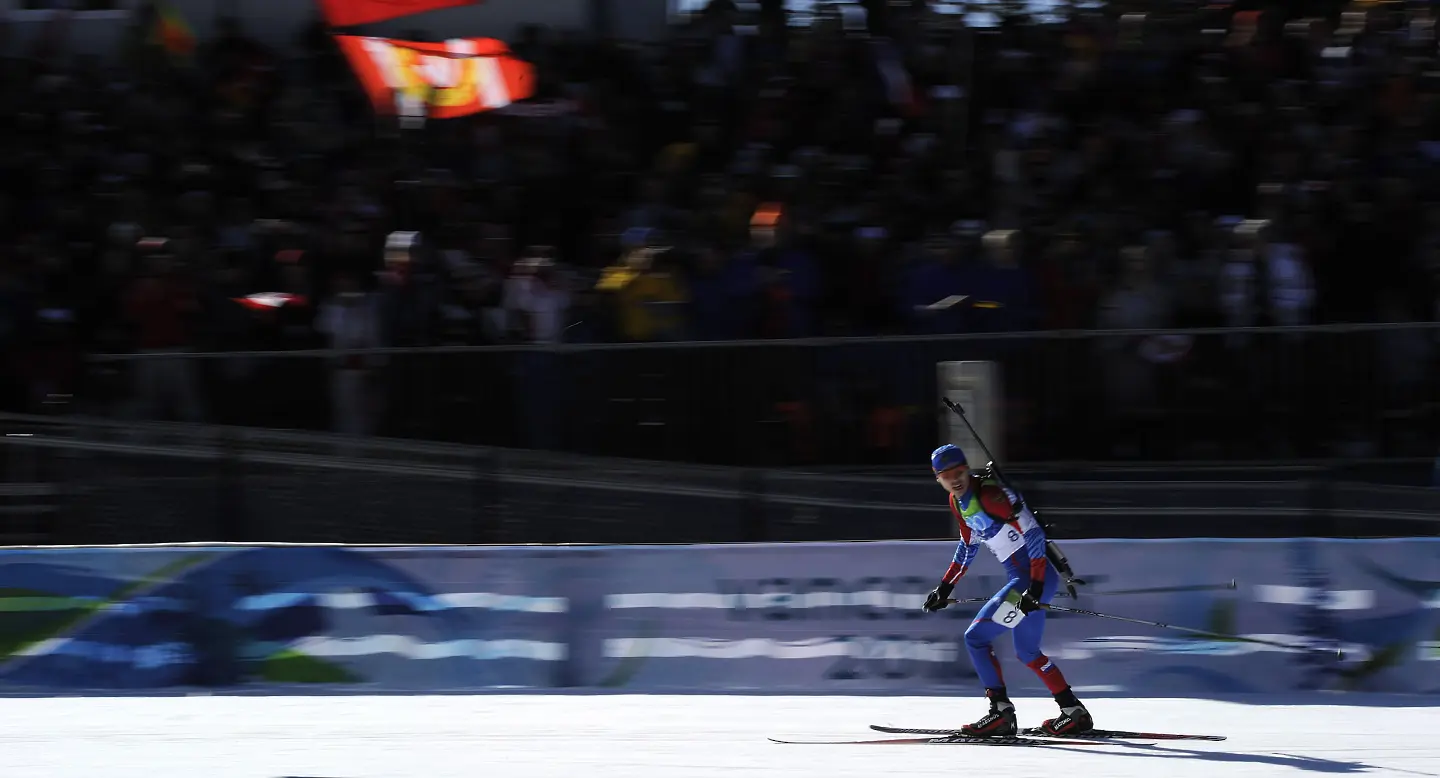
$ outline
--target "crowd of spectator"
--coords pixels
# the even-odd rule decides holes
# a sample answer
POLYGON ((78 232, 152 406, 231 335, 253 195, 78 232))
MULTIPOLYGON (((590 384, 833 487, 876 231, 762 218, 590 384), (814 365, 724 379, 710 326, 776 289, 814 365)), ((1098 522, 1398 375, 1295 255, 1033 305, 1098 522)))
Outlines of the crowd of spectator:
MULTIPOLYGON (((320 24, 301 32, 292 50, 267 49, 226 20, 190 54, 165 49, 150 36, 142 13, 118 62, 66 51, 62 35, 1 62, 0 223, 0 405, 29 410, 76 393, 86 353, 155 352, 136 374, 144 414, 204 419, 204 401, 185 360, 161 358, 168 352, 514 343, 685 340, 1435 320, 1440 313, 1440 97, 1435 18, 1426 9, 1363 5, 1312 19, 1278 7, 1258 13, 1214 6, 1177 13, 1078 12, 1062 25, 1014 19, 981 31, 919 3, 866 2, 792 27, 779 2, 749 12, 719 0, 659 42, 626 42, 532 29, 510 44, 540 75, 536 98, 501 111, 407 128, 374 113, 320 24)), ((1155 345, 1096 353, 1114 376, 1117 403, 1142 402, 1155 345)), ((358 409, 370 360, 335 365, 336 394, 358 409)), ((1395 342, 1395 360, 1413 367, 1435 357, 1434 332, 1395 342)), ((337 427, 366 433, 365 413, 353 409, 337 427)))

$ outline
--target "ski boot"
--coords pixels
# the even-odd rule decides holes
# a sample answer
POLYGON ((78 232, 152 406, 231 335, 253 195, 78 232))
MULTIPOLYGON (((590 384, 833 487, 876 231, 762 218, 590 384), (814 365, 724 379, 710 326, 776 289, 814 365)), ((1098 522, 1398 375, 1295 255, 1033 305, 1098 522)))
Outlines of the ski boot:
POLYGON ((963 726, 959 731, 960 734, 971 737, 1014 737, 1018 730, 1014 704, 1009 700, 1005 689, 1000 689, 986 689, 986 696, 991 702, 990 712, 975 723, 963 726))
POLYGON ((1081 735, 1094 729, 1094 722, 1088 711, 1076 697, 1071 689, 1067 688, 1063 691, 1054 695, 1055 699, 1061 710, 1061 716, 1042 722, 1041 729, 1047 734, 1056 736, 1081 735))

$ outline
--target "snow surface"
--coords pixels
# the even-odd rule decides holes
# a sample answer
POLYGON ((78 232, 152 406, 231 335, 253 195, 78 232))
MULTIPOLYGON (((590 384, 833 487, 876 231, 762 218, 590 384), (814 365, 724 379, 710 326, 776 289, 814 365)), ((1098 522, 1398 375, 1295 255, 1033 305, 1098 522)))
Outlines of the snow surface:
MULTIPOLYGON (((1440 710, 1415 697, 1370 707, 1334 704, 1281 705, 1173 699, 1093 699, 1088 702, 1099 726, 1228 735, 1229 741, 1057 747, 780 745, 765 737, 885 738, 866 728, 871 723, 918 727, 958 725, 977 718, 987 706, 979 698, 483 694, 471 696, 418 696, 62 698, 0 699, 0 775, 4 778, 423 778, 561 777, 568 778, 691 778, 703 776, 823 776, 827 778, 1018 776, 1081 778, 1229 778, 1326 774, 1440 777, 1440 710)), ((1036 725, 1056 709, 1047 698, 1017 700, 1022 726, 1036 725)))

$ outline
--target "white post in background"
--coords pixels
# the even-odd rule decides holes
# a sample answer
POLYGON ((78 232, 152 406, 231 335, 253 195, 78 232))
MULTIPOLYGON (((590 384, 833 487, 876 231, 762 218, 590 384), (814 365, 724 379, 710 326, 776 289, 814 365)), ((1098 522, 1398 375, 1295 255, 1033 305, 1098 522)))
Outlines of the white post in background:
POLYGON ((401 130, 416 130, 424 128, 428 109, 423 100, 411 92, 400 89, 395 89, 395 98, 398 123, 401 130))
MULTIPOLYGON (((995 458, 1003 460, 1003 431, 1000 405, 1002 401, 1000 367, 996 362, 961 361, 937 363, 938 392, 941 397, 949 399, 960 406, 995 458)), ((961 418, 951 411, 941 408, 940 444, 951 443, 962 448, 972 469, 982 467, 988 458, 961 418)))

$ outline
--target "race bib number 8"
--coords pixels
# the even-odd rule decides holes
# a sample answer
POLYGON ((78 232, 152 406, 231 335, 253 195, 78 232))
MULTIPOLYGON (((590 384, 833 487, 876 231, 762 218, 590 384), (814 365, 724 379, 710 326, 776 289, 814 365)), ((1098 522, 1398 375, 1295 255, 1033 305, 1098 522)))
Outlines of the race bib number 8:
POLYGON ((990 550, 1003 562, 1025 547, 1026 541, 1023 534, 1012 525, 1004 525, 993 537, 985 541, 990 550))
POLYGON ((994 622, 1008 629, 1014 629, 1025 618, 1025 614, 1019 609, 1020 594, 1016 591, 1012 590, 997 608, 992 618, 994 622))

